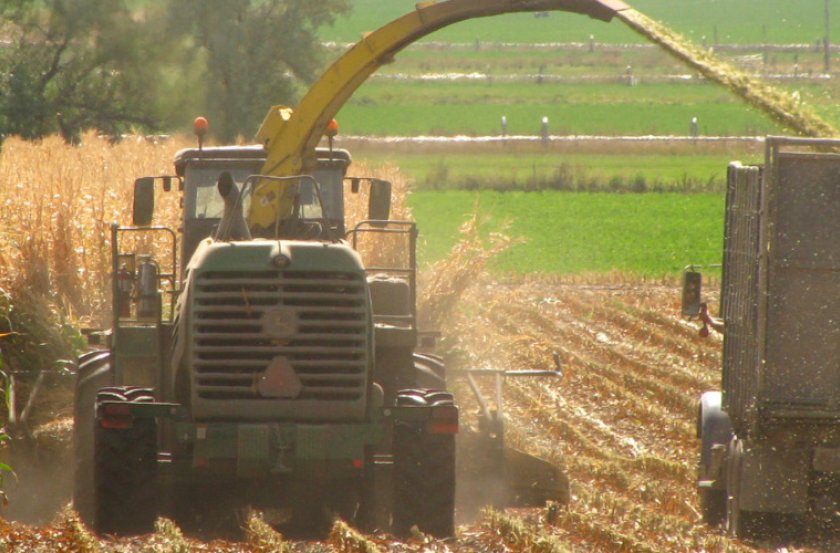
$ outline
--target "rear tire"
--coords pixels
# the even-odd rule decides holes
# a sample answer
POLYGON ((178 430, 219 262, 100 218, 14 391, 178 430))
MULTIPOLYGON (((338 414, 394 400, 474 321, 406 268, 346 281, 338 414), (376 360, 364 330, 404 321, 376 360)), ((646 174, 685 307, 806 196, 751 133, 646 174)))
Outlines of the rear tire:
MULTIPOLYGON (((156 481, 157 449, 156 423, 154 419, 135 419, 130 428, 104 428, 97 425, 94 432, 95 531, 100 534, 135 535, 152 531, 156 517, 157 503, 157 485, 156 481)), ((105 401, 140 402, 151 402, 155 400, 150 389, 132 387, 104 388, 97 396, 97 405, 105 401)))
POLYGON ((413 355, 413 359, 415 371, 415 379, 412 385, 419 388, 442 389, 446 388, 446 373, 444 361, 440 356, 415 352, 413 355))
MULTIPOLYGON (((455 463, 455 434, 432 434, 426 431, 425 425, 404 421, 396 421, 394 429, 394 480, 392 520, 394 534, 403 536, 408 535, 415 524, 420 531, 438 537, 446 537, 454 535, 455 463)), ((397 395, 397 405, 427 406, 454 405, 452 395, 447 392, 432 390, 404 390, 397 395)))

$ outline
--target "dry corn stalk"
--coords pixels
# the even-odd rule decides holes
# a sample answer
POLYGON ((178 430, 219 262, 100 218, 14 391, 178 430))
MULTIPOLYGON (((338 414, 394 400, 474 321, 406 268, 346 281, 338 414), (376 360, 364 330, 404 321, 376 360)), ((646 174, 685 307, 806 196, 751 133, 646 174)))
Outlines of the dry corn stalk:
POLYGON ((342 521, 338 519, 333 526, 329 536, 328 541, 339 553, 380 553, 380 549, 375 544, 342 521))
POLYGON ((517 243, 521 243, 523 239, 512 239, 502 233, 491 233, 488 245, 480 238, 477 209, 477 205, 474 213, 460 229, 461 239, 452 249, 447 257, 434 265, 429 272, 432 275, 418 298, 418 310, 427 328, 440 328, 469 286, 474 283, 484 270, 488 261, 517 243))
POLYGON ((59 514, 58 524, 61 530, 61 534, 60 542, 71 551, 82 553, 98 553, 100 549, 99 543, 93 535, 84 526, 76 513, 68 506, 59 514))
POLYGON ((251 510, 248 515, 245 526, 246 540, 249 546, 257 553, 288 553, 292 550, 281 534, 274 530, 264 519, 261 513, 251 510))

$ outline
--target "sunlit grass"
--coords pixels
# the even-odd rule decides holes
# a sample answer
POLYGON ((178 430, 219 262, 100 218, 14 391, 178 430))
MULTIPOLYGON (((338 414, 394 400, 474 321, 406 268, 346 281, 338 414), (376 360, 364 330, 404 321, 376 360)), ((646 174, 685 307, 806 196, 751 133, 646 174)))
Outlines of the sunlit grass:
POLYGON ((507 220, 506 235, 525 238, 525 243, 516 245, 489 264, 496 271, 524 274, 538 272, 565 274, 619 271, 652 276, 678 273, 689 263, 719 263, 722 255, 723 231, 723 196, 718 194, 616 194, 553 192, 533 193, 511 192, 431 192, 419 191, 411 195, 411 205, 421 230, 421 261, 430 262, 442 258, 455 242, 458 228, 477 203, 479 211, 478 220, 486 231, 498 231, 507 220))

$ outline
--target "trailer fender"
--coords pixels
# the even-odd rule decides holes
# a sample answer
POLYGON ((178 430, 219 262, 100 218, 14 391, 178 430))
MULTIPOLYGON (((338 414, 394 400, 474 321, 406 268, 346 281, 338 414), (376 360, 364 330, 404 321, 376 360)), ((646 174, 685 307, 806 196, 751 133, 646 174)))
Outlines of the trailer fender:
POLYGON ((716 391, 702 393, 699 405, 697 428, 697 436, 701 441, 700 460, 698 474, 698 485, 703 488, 726 489, 725 473, 722 469, 725 462, 726 450, 733 435, 731 423, 727 414, 722 410, 721 401, 722 392, 716 391))

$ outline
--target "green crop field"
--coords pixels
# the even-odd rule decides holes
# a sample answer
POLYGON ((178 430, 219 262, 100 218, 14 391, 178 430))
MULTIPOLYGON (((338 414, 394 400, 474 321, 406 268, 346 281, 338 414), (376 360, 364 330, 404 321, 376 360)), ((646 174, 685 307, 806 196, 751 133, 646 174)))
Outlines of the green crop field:
POLYGON ((513 190, 553 189, 591 191, 611 191, 616 190, 692 192, 700 191, 721 192, 725 182, 727 164, 734 159, 747 163, 760 162, 758 154, 743 152, 733 152, 729 154, 685 153, 622 154, 572 153, 547 151, 543 153, 510 153, 498 145, 466 153, 438 153, 425 152, 419 147, 413 152, 382 152, 354 149, 357 157, 374 166, 390 164, 398 166, 417 190, 478 189, 513 190))
MULTIPOLYGON (((343 135, 411 136, 416 135, 500 135, 500 117, 506 116, 508 135, 539 135, 541 117, 548 117, 551 135, 688 135, 692 117, 697 117, 701 135, 757 135, 785 133, 785 129, 714 84, 674 81, 673 76, 693 73, 657 48, 622 48, 608 45, 644 42, 617 21, 607 24, 573 14, 554 13, 538 19, 531 14, 513 14, 464 22, 433 33, 424 43, 410 47, 359 89, 338 115, 343 135), (577 49, 545 44, 574 42, 585 44, 577 49), (621 79, 631 72, 638 83, 630 87, 621 79)), ((457 229, 478 202, 488 233, 510 220, 509 234, 528 239, 495 262, 495 271, 573 273, 617 270, 646 275, 674 274, 688 263, 719 263, 722 239, 723 187, 726 165, 732 158, 757 163, 762 155, 756 148, 697 150, 662 145, 622 152, 613 147, 580 149, 511 151, 496 145, 450 149, 413 145, 353 147, 356 156, 373 164, 396 163, 416 186, 411 201, 424 238, 421 257, 427 262, 440 258, 457 239, 457 229), (656 194, 600 193, 611 190, 664 192, 656 194)), ((815 44, 824 34, 823 0, 635 0, 629 4, 701 44, 815 44)), ((768 50, 731 51, 721 48, 721 55, 751 74, 781 74, 780 87, 835 124, 840 123, 840 87, 835 80, 799 79, 823 72, 821 52, 768 50)), ((352 0, 354 11, 321 33, 325 41, 348 42, 413 8, 414 0, 352 0)), ((833 16, 832 36, 840 38, 840 17, 833 16)))
POLYGON ((551 134, 658 135, 687 135, 691 117, 699 117, 701 133, 707 135, 748 135, 779 132, 781 128, 763 114, 747 106, 719 87, 708 84, 657 84, 630 86, 619 84, 537 84, 532 82, 496 83, 491 81, 447 82, 402 82, 375 80, 365 84, 338 114, 343 133, 354 135, 495 135, 500 133, 500 116, 507 116, 509 134, 539 135, 541 117, 549 117, 551 134))
POLYGON ((459 237, 458 228, 477 207, 484 232, 500 231, 508 221, 507 235, 527 239, 526 243, 515 246, 495 260, 492 268, 499 272, 573 274, 616 270, 640 275, 657 276, 679 273, 686 264, 720 263, 723 235, 723 199, 721 194, 615 194, 558 192, 529 193, 519 192, 468 192, 462 191, 432 192, 420 191, 411 195, 410 200, 421 234, 420 262, 427 263, 442 258, 459 237))
MULTIPOLYGON (((713 41, 716 27, 719 41, 723 43, 812 43, 822 38, 824 31, 824 1, 817 0, 632 0, 629 4, 652 18, 658 19, 698 42, 705 36, 709 42, 713 41)), ((536 18, 531 14, 510 14, 457 24, 432 34, 430 40, 471 43, 477 40, 525 43, 587 41, 591 34, 599 41, 617 43, 642 41, 617 21, 606 24, 577 14, 553 13, 548 18, 536 18)), ((351 0, 353 11, 347 16, 339 20, 334 27, 322 29, 323 39, 344 42, 355 42, 363 32, 373 30, 414 8, 415 0, 351 0)), ((840 17, 831 17, 832 35, 840 37, 840 17)))
MULTIPOLYGON (((397 55, 396 62, 381 67, 377 73, 412 75, 455 72, 468 73, 473 72, 490 75, 536 75, 541 69, 546 75, 557 74, 569 77, 580 76, 620 77, 629 65, 637 75, 648 76, 692 73, 685 65, 654 45, 643 47, 625 47, 621 45, 593 45, 592 50, 586 45, 569 45, 495 44, 461 45, 448 43, 420 45, 406 49, 397 55)), ((768 70, 792 72, 796 64, 803 74, 810 69, 818 71, 823 67, 824 52, 811 49, 794 51, 777 48, 768 53, 768 70)), ((718 54, 733 60, 737 64, 758 67, 763 63, 763 53, 760 47, 723 48, 718 49, 718 54)), ((331 47, 333 56, 344 51, 345 47, 331 47)))

